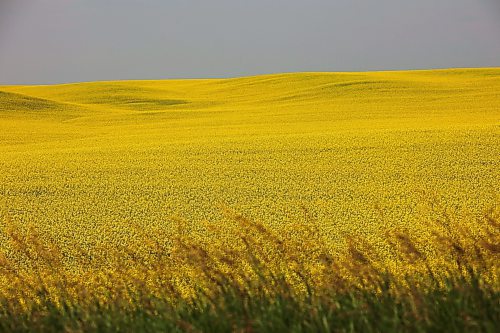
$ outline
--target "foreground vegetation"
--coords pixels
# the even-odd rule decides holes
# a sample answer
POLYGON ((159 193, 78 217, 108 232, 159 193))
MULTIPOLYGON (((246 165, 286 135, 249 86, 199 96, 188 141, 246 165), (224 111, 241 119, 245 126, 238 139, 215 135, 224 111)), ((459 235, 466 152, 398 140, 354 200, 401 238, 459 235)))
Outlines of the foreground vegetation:
POLYGON ((344 253, 335 253, 326 247, 314 222, 305 220, 303 225, 292 228, 301 233, 295 236, 274 232, 261 223, 254 222, 227 210, 236 227, 230 233, 231 245, 216 241, 207 233, 204 238, 198 238, 179 225, 176 234, 163 245, 161 238, 144 235, 139 239, 150 248, 146 254, 127 247, 108 251, 105 257, 98 258, 94 252, 81 253, 78 264, 64 264, 64 254, 56 245, 46 243, 33 226, 25 233, 20 226, 11 225, 3 232, 16 250, 16 257, 2 256, 0 276, 4 282, 0 296, 0 330, 5 331, 78 331, 113 332, 120 331, 255 332, 402 332, 495 332, 500 322, 500 248, 500 225, 497 212, 491 211, 475 225, 475 233, 470 233, 454 221, 438 221, 431 226, 434 237, 426 239, 426 247, 421 247, 418 236, 398 231, 387 235, 386 243, 395 256, 389 260, 378 257, 374 248, 383 244, 372 244, 365 239, 352 235, 346 239, 347 246, 344 253))
POLYGON ((498 291, 493 291, 488 287, 479 286, 476 282, 461 281, 451 283, 442 289, 423 292, 419 290, 412 293, 395 294, 384 289, 380 295, 370 292, 334 293, 320 297, 313 296, 305 301, 298 301, 289 295, 285 287, 280 295, 253 295, 250 299, 230 287, 214 299, 199 301, 196 305, 186 304, 173 306, 163 300, 150 299, 145 295, 126 304, 119 301, 103 305, 97 302, 83 307, 73 303, 61 309, 48 298, 42 298, 39 305, 28 313, 5 311, 0 315, 2 332, 66 331, 101 332, 430 332, 496 332, 498 328, 500 299, 498 291))

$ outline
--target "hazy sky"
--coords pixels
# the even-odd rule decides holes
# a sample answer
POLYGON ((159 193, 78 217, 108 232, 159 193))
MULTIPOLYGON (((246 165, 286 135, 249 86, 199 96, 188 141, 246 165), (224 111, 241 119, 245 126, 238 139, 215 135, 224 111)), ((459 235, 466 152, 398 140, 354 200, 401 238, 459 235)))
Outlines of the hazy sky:
POLYGON ((81 81, 127 79, 146 79, 238 76, 265 73, 301 71, 337 71, 500 66, 500 0, 0 0, 0 84, 35 83, 55 83, 81 81))

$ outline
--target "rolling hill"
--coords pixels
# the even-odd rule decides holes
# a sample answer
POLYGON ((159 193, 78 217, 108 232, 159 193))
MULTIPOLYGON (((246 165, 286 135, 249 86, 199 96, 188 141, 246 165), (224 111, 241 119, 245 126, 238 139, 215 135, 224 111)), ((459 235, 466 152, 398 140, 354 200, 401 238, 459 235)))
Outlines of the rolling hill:
POLYGON ((0 202, 5 202, 5 213, 17 221, 35 221, 60 241, 76 239, 89 246, 105 241, 128 241, 122 227, 129 224, 165 229, 171 216, 178 216, 189 221, 222 221, 218 206, 228 205, 255 219, 279 225, 303 216, 305 207, 311 218, 321 221, 326 235, 334 242, 344 230, 356 230, 362 234, 379 235, 393 225, 412 226, 437 216, 428 211, 429 202, 438 201, 455 216, 476 216, 497 204, 500 173, 500 68, 352 73, 295 73, 224 79, 95 82, 40 86, 0 86, 0 202))

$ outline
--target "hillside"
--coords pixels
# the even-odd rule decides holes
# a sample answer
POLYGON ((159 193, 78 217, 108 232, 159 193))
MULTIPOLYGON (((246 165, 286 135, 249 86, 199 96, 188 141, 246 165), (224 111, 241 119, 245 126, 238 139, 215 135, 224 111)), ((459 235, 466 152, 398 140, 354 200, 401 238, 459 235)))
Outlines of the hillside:
POLYGON ((227 79, 95 82, 42 86, 0 86, 0 202, 5 202, 5 213, 17 221, 35 221, 61 241, 75 238, 89 246, 103 240, 126 241, 122 231, 124 225, 134 224, 160 229, 168 228, 168 218, 174 215, 194 222, 203 220, 220 221, 218 206, 227 205, 259 220, 282 225, 303 215, 305 206, 311 217, 324 223, 324 231, 334 242, 343 230, 355 230, 365 234, 378 235, 391 225, 412 226, 434 216, 426 208, 434 196, 455 215, 475 216, 497 204, 500 181, 500 68, 390 72, 348 73, 292 73, 227 79))

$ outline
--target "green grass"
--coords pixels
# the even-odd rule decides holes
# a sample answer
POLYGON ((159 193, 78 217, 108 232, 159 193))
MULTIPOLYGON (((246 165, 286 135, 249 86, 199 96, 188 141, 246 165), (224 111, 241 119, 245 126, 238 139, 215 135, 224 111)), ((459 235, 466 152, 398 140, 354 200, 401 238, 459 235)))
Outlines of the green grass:
POLYGON ((320 296, 313 295, 299 301, 285 284, 280 286, 274 295, 256 294, 249 295, 229 286, 224 287, 217 296, 208 298, 201 295, 196 303, 178 303, 174 306, 162 300, 146 295, 139 295, 132 301, 117 300, 111 303, 101 304, 97 301, 82 308, 77 303, 58 306, 42 294, 40 304, 27 313, 10 312, 8 304, 2 299, 3 306, 0 315, 0 331, 5 332, 165 332, 497 332, 500 321, 500 293, 480 284, 478 279, 451 281, 443 287, 423 292, 417 289, 388 289, 391 282, 389 277, 381 284, 382 292, 355 291, 344 293, 333 293, 320 296))

